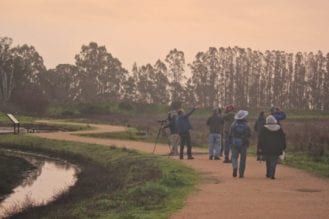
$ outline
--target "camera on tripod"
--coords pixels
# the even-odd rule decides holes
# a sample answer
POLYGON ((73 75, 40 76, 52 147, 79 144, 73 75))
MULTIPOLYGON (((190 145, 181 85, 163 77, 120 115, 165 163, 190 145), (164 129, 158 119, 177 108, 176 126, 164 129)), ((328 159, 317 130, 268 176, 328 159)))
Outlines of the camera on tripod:
POLYGON ((168 120, 169 119, 165 119, 163 120, 158 120, 157 122, 162 124, 167 122, 168 120))

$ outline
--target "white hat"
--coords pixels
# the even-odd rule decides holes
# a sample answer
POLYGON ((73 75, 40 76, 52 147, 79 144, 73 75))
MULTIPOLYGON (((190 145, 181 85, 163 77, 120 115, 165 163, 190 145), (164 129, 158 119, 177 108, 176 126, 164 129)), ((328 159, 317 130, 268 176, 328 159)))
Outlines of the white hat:
POLYGON ((277 121, 274 116, 270 115, 268 116, 267 116, 266 120, 266 124, 263 126, 265 127, 271 131, 276 131, 280 129, 280 125, 277 122, 277 121))
POLYGON ((235 120, 241 120, 247 117, 248 115, 248 111, 242 110, 241 110, 237 112, 234 117, 235 120))

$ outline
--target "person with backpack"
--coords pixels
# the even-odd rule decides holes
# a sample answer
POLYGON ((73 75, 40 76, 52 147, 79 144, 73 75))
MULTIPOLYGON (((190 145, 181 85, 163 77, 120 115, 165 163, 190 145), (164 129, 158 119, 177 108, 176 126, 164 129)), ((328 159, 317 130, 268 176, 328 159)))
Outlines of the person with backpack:
POLYGON ((234 118, 235 120, 231 126, 230 136, 232 137, 232 161, 233 173, 233 177, 237 177, 237 174, 239 170, 239 178, 243 178, 246 166, 247 148, 249 145, 249 139, 251 136, 251 132, 250 128, 247 123, 247 121, 248 111, 243 110, 239 110, 235 115, 234 118), (239 157, 240 157, 240 161, 238 162, 239 157))
POLYGON ((221 135, 224 122, 221 116, 221 109, 217 108, 213 110, 213 115, 210 117, 208 119, 206 123, 209 128, 208 143, 209 141, 209 160, 213 160, 213 158, 216 160, 220 160, 221 137, 221 135), (215 157, 214 154, 214 146, 215 148, 215 157))
POLYGON ((231 159, 229 158, 232 141, 230 135, 230 131, 231 125, 234 121, 234 114, 235 116, 234 110, 234 106, 232 105, 226 105, 225 108, 223 116, 224 122, 223 134, 224 140, 223 144, 224 150, 224 159, 223 163, 231 163, 231 159))
POLYGON ((258 137, 258 146, 260 153, 264 156, 266 163, 266 177, 273 179, 275 179, 276 165, 277 165, 278 157, 282 154, 286 147, 286 139, 285 134, 280 126, 274 116, 271 115, 266 118, 266 123, 262 129, 261 128, 260 134, 258 137))
POLYGON ((187 152, 188 158, 186 158, 190 160, 195 158, 192 155, 192 151, 191 138, 189 130, 193 128, 192 127, 191 124, 189 120, 189 116, 194 112, 196 108, 193 108, 189 113, 185 114, 183 109, 178 110, 178 116, 176 120, 176 125, 177 131, 180 137, 180 159, 184 159, 184 147, 186 144, 187 148, 187 152))

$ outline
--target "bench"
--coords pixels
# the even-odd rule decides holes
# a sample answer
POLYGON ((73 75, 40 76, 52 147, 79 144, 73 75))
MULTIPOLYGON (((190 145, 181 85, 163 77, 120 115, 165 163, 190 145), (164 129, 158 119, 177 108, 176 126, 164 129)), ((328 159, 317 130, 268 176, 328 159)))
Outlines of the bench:
POLYGON ((20 125, 19 121, 15 118, 15 116, 11 114, 7 114, 7 117, 10 119, 14 126, 14 134, 19 134, 20 125))

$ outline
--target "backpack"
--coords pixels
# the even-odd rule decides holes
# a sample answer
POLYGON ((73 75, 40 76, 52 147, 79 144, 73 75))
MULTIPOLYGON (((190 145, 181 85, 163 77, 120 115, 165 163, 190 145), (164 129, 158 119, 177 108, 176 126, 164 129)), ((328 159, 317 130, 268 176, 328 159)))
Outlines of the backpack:
POLYGON ((248 137, 249 134, 248 127, 245 123, 238 122, 234 122, 233 126, 232 127, 232 136, 236 138, 244 138, 248 137))

